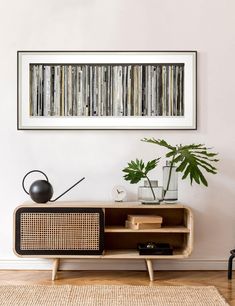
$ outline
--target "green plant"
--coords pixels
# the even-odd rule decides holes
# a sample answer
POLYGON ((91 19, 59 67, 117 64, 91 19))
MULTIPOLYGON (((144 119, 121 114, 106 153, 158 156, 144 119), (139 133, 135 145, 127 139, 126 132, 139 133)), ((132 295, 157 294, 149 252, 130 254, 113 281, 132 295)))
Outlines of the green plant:
POLYGON ((182 179, 190 178, 191 186, 194 181, 198 184, 202 184, 208 187, 208 184, 202 171, 205 171, 212 174, 216 174, 217 170, 213 163, 220 161, 215 158, 218 154, 210 151, 212 149, 206 147, 202 144, 179 145, 173 146, 169 144, 164 140, 157 140, 154 138, 150 139, 144 138, 142 141, 159 145, 160 146, 165 147, 168 151, 165 156, 168 158, 170 158, 171 166, 166 190, 164 191, 165 195, 170 185, 171 171, 174 164, 177 168, 176 169, 177 172, 182 172, 183 174, 182 179))
POLYGON ((154 191, 152 187, 151 182, 148 176, 148 173, 156 167, 160 159, 161 158, 158 158, 147 162, 146 166, 142 159, 137 159, 128 163, 128 167, 124 168, 122 171, 125 173, 124 178, 126 181, 130 181, 131 184, 135 184, 139 182, 142 178, 146 178, 147 179, 153 195, 154 200, 156 200, 156 197, 154 191))

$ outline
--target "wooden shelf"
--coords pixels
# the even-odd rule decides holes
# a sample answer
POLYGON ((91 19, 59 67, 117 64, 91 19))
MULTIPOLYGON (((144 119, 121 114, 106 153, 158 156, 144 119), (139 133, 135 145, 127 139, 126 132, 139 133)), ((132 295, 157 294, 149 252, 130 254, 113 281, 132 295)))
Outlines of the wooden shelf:
MULTIPOLYGON (((172 210, 186 208, 184 204, 179 202, 170 204, 165 204, 167 203, 152 205, 154 204, 144 204, 144 205, 140 202, 136 201, 132 202, 118 202, 98 201, 57 201, 53 203, 50 203, 50 207, 66 207, 70 206, 71 207, 97 207, 102 208, 121 209, 125 209, 129 208, 134 209, 134 208, 147 209, 165 209, 163 208, 170 209, 174 209, 172 210)), ((25 203, 17 207, 23 207, 27 206, 34 207, 43 207, 47 208, 48 207, 48 203, 44 204, 39 204, 31 202, 25 202, 25 203)))
POLYGON ((155 229, 139 229, 141 230, 130 229, 123 226, 106 226, 105 229, 105 233, 128 233, 138 233, 142 232, 143 233, 147 232, 156 233, 190 233, 190 229, 184 226, 165 226, 161 228, 155 229))
POLYGON ((187 257, 189 255, 182 249, 178 249, 174 250, 173 255, 139 255, 139 253, 137 250, 133 249, 116 249, 112 250, 105 250, 105 252, 103 256, 101 257, 108 259, 142 259, 148 258, 151 259, 178 259, 187 257))

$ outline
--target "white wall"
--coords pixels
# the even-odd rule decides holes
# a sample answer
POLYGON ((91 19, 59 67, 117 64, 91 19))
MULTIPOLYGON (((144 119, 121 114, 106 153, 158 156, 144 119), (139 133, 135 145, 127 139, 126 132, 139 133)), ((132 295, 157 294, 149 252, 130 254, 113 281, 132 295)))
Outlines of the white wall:
MULTIPOLYGON (((67 195, 64 199, 82 200, 111 200, 110 191, 115 184, 124 184, 129 191, 130 199, 134 199, 136 188, 123 181, 121 170, 131 158, 142 157, 147 160, 163 153, 159 148, 153 145, 140 142, 141 137, 149 137, 164 138, 173 144, 180 143, 201 142, 213 147, 220 153, 219 174, 215 176, 208 176, 209 187, 190 186, 188 182, 179 181, 179 199, 193 208, 195 216, 195 247, 191 260, 195 263, 195 267, 213 268, 224 267, 230 250, 235 244, 235 122, 234 118, 235 108, 235 22, 234 18, 235 4, 234 0, 164 0, 111 0, 50 0, 32 1, 28 0, 16 1, 0 1, 0 138, 1 142, 0 153, 0 176, 1 198, 0 229, 0 256, 2 267, 13 267, 16 259, 12 251, 12 216, 14 208, 29 197, 21 189, 21 179, 27 171, 36 168, 44 170, 48 175, 55 188, 56 195, 82 176, 86 176, 86 181, 67 195), (17 98, 16 83, 17 74, 16 57, 16 50, 198 50, 198 131, 192 131, 16 131, 16 102, 17 98)), ((162 176, 160 167, 156 172, 156 176, 162 176)), ((136 262, 132 268, 142 268, 136 262)), ((33 267, 29 260, 27 267, 33 267)))

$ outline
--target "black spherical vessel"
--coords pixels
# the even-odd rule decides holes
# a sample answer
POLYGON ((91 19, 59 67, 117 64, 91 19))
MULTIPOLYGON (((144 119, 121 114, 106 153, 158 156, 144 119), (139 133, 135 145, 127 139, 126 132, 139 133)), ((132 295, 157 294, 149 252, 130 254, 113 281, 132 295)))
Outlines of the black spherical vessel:
POLYGON ((37 180, 30 186, 29 193, 33 201, 34 201, 37 203, 45 203, 49 201, 52 198, 53 194, 53 190, 52 186, 48 181, 44 180, 37 180))

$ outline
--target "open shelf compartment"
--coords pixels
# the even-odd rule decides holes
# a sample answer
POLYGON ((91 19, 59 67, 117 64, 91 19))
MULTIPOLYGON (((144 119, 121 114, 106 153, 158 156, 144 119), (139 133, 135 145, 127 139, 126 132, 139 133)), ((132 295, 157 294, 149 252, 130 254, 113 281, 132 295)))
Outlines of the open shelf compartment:
POLYGON ((186 257, 191 253, 192 247, 192 219, 191 212, 188 208, 172 204, 170 209, 160 205, 150 208, 146 208, 143 206, 140 208, 132 207, 134 208, 127 207, 115 208, 105 208, 105 250, 104 257, 109 258, 120 258, 124 256, 126 258, 142 258, 146 257, 150 258, 182 258, 186 257), (156 215, 161 216, 163 220, 161 228, 155 229, 146 229, 138 230, 130 229, 125 227, 125 221, 130 214, 137 215, 156 215), (169 243, 173 248, 173 255, 139 255, 137 248, 137 243, 148 243, 146 242, 165 243, 169 243))

